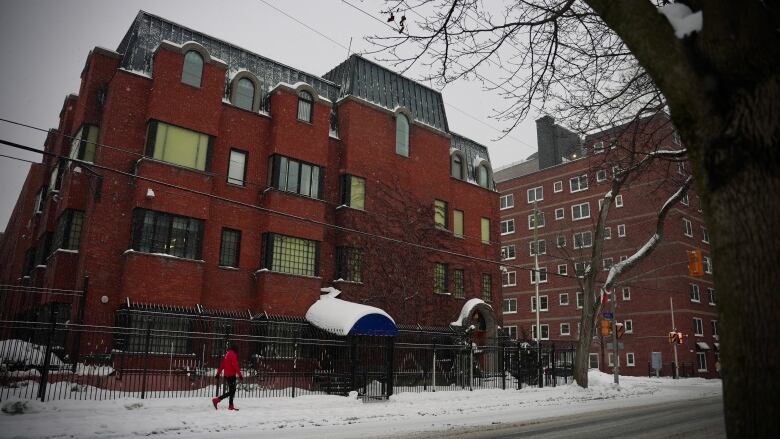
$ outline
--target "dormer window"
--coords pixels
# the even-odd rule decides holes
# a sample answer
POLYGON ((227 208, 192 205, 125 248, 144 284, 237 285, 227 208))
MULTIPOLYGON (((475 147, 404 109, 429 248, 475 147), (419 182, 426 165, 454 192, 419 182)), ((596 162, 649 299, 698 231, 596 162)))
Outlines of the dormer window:
POLYGON ((233 100, 233 104, 241 108, 252 111, 254 102, 255 92, 255 87, 253 82, 247 78, 240 78, 236 84, 233 100))
POLYGON ((405 157, 409 157, 409 119, 403 114, 396 114, 396 153, 405 157))
POLYGON ((185 54, 182 75, 182 82, 195 87, 200 87, 201 83, 204 60, 200 53, 194 50, 190 50, 185 54))
POLYGON ((489 188, 489 170, 485 164, 480 164, 477 168, 477 180, 479 185, 485 188, 489 188))
POLYGON ((312 94, 306 91, 301 90, 297 93, 298 95, 298 107, 297 118, 302 121, 312 123, 312 109, 313 99, 312 94))
POLYGON ((456 152, 451 155, 451 176, 460 180, 464 180, 464 172, 463 159, 459 153, 456 152))

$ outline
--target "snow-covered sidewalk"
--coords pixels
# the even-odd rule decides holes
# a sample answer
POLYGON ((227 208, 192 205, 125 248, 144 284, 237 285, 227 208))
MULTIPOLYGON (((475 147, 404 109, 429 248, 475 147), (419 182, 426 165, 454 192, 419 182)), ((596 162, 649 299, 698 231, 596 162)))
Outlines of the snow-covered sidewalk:
POLYGON ((355 438, 378 437, 412 432, 444 430, 456 426, 473 426, 524 421, 582 413, 591 411, 721 395, 722 387, 720 380, 621 377, 621 387, 611 385, 612 376, 591 371, 589 389, 582 389, 575 385, 517 390, 486 390, 394 394, 387 402, 365 403, 357 399, 333 396, 306 396, 295 398, 237 399, 236 404, 241 410, 237 412, 228 411, 226 401, 215 412, 209 398, 153 399, 126 399, 106 401, 55 401, 45 403, 15 400, 3 401, 0 416, 0 431, 5 438, 118 438, 144 436, 215 438, 282 438, 355 438), (18 408, 24 413, 8 414, 18 408))

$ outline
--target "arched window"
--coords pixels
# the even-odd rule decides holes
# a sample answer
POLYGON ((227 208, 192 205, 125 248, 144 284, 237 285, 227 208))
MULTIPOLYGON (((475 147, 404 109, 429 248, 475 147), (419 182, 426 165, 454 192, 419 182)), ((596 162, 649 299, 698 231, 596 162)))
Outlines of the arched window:
POLYGON ((478 179, 478 184, 483 187, 489 188, 489 171, 486 165, 480 164, 477 169, 478 179))
POLYGON ((255 92, 255 87, 253 82, 247 78, 240 78, 236 84, 236 88, 234 93, 233 104, 241 108, 252 111, 253 107, 255 92))
POLYGON ((302 90, 298 92, 298 111, 297 116, 298 120, 307 122, 312 123, 312 116, 313 98, 310 92, 302 90))
POLYGON ((451 159, 451 176, 458 179, 462 180, 464 179, 463 166, 463 161, 459 153, 453 153, 451 159))
POLYGON ((398 113, 396 117, 396 153, 409 158, 409 119, 403 114, 398 113))
POLYGON ((182 75, 182 82, 196 87, 200 87, 201 83, 203 67, 203 57, 196 50, 192 50, 185 53, 182 75))

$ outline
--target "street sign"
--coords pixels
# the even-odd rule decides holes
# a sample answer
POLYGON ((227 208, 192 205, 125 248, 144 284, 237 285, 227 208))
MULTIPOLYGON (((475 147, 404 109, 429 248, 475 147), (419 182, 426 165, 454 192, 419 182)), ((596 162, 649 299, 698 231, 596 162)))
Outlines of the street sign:
POLYGON ((612 312, 603 312, 603 318, 607 320, 612 320, 613 318, 614 317, 612 312))

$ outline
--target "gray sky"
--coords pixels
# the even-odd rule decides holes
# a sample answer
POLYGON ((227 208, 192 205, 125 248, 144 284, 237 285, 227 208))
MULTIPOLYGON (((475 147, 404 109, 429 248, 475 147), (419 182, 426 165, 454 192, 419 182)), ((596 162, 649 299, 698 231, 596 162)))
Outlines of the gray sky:
MULTIPOLYGON (((213 1, 145 0, 108 1, 84 0, 1 0, 0 8, 0 117, 47 129, 57 127, 59 112, 66 94, 78 92, 80 74, 90 50, 96 46, 115 49, 140 8, 312 74, 322 75, 346 58, 347 50, 297 23, 260 0, 213 1)), ((483 91, 479 82, 463 82, 449 85, 442 91, 450 129, 488 146, 493 166, 497 167, 520 160, 536 151, 534 114, 507 137, 499 141, 501 123, 489 117, 494 110, 503 108, 504 102, 498 94, 483 91)), ((352 52, 361 52, 371 46, 363 38, 368 35, 391 34, 390 30, 340 0, 265 0, 270 4, 345 46, 352 44, 352 52)), ((0 232, 5 229, 30 165, 0 156, 0 232)), ((42 149, 45 133, 0 122, 0 138, 42 149)), ((382 2, 377 0, 347 0, 381 19, 382 2)), ((0 153, 40 161, 40 155, 22 152, 0 144, 0 153)), ((407 76, 416 77, 413 70, 407 76)))

